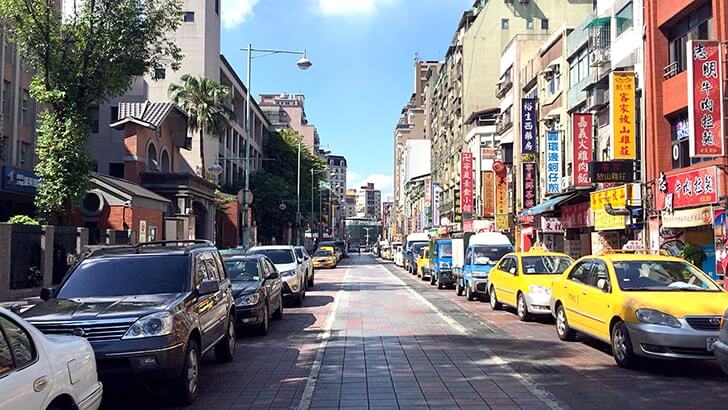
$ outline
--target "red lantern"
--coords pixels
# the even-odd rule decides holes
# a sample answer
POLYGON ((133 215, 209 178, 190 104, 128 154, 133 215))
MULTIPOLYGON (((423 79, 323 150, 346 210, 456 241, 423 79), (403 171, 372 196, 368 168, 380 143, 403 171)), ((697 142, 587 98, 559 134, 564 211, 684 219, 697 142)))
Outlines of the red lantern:
POLYGON ((492 169, 497 175, 501 176, 505 174, 506 172, 506 168, 502 160, 495 160, 492 165, 492 169))

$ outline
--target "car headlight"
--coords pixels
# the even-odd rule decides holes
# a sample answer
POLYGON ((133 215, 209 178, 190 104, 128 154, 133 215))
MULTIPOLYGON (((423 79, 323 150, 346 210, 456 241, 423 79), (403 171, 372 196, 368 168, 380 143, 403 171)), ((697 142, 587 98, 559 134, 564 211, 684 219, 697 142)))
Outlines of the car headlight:
POLYGON ((542 285, 535 284, 537 285, 530 285, 529 288, 529 293, 535 294, 539 294, 550 295, 551 293, 551 289, 542 285))
POLYGON ((287 270, 289 271, 285 271, 281 272, 281 277, 291 277, 296 275, 296 271, 294 270, 287 270))
POLYGON ((639 321, 643 323, 668 326, 675 328, 679 328, 682 326, 679 320, 673 316, 656 310, 650 309, 638 309, 636 312, 636 316, 639 321))
POLYGON ((440 262, 439 264, 439 268, 446 268, 444 269, 450 268, 450 264, 447 262, 440 262))
POLYGON ((149 337, 162 336, 171 334, 173 325, 173 316, 168 312, 159 312, 142 317, 135 322, 134 322, 121 339, 133 339, 149 337))
POLYGON ((243 306, 247 306, 254 305, 258 303, 260 299, 259 295, 256 293, 257 294, 243 295, 235 299, 235 304, 238 305, 243 306))

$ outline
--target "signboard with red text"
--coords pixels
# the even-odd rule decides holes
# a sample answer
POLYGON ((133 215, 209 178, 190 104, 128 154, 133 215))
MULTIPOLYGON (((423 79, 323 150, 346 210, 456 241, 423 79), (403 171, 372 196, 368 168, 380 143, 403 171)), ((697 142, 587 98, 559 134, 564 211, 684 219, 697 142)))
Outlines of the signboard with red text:
POLYGON ((669 213, 674 209, 717 203, 718 199, 718 190, 719 184, 717 167, 709 167, 667 176, 662 172, 658 178, 658 189, 660 193, 657 196, 657 203, 658 209, 665 211, 669 213))
POLYGON ((575 113, 573 116, 573 128, 572 126, 574 148, 573 155, 573 162, 574 176, 573 183, 575 187, 580 187, 591 186, 592 182, 590 178, 589 164, 593 159, 593 119, 591 114, 575 113))
POLYGON ((688 68, 687 66, 689 143, 691 157, 714 157, 724 155, 723 110, 723 97, 722 86, 723 76, 722 69, 721 46, 718 41, 702 40, 687 41, 688 68))
POLYGON ((461 163, 461 210, 462 214, 472 214, 474 210, 473 197, 473 191, 474 187, 473 180, 473 156, 471 152, 463 152, 460 157, 461 163))

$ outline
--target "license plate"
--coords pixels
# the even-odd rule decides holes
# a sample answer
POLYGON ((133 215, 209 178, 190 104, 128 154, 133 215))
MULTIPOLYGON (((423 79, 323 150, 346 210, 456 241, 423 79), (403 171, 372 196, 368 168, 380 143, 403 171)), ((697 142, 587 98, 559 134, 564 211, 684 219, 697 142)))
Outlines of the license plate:
POLYGON ((714 349, 714 344, 717 342, 718 338, 707 338, 706 341, 706 348, 707 350, 712 352, 714 349))

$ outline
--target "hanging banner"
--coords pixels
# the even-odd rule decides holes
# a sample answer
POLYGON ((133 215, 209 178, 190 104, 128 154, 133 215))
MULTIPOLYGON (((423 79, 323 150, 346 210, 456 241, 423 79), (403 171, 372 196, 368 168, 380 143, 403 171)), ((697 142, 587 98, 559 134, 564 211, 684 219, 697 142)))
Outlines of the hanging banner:
POLYGON ((471 152, 462 152, 460 155, 461 173, 460 171, 461 179, 460 183, 461 203, 461 213, 468 215, 472 214, 474 210, 473 201, 473 156, 471 152))
POLYGON ((532 162, 522 162, 523 188, 522 194, 523 204, 523 210, 532 208, 537 205, 536 196, 536 164, 532 162))
POLYGON ((543 217, 542 215, 540 222, 540 230, 544 233, 563 233, 563 227, 561 219, 557 217, 543 217))
POLYGON ((586 187, 591 186, 592 182, 590 178, 589 164, 593 159, 593 118, 591 114, 579 113, 574 113, 572 120, 572 130, 574 150, 573 153, 573 160, 574 178, 573 183, 575 187, 586 187))
POLYGON ((671 213, 662 213, 662 226, 666 228, 683 228, 694 227, 712 224, 712 206, 705 206, 705 207, 677 210, 671 213))
POLYGON ((546 179, 547 185, 546 190, 546 194, 553 194, 561 192, 561 140, 560 135, 558 131, 547 131, 546 136, 546 179))
POLYGON ((609 215, 606 211, 602 209, 603 210, 594 210, 594 228, 596 231, 609 230, 620 230, 626 228, 626 215, 609 215))
POLYGON ((658 183, 657 208, 669 212, 674 209, 717 203, 718 199, 718 189, 719 185, 718 176, 718 170, 715 166, 711 167, 690 171, 667 176, 663 173, 658 176, 658 183))
POLYGON ((589 201, 570 205, 564 205, 561 209, 561 220, 564 228, 579 228, 592 226, 592 214, 589 201))
POLYGON ((612 159, 636 159, 635 91, 635 72, 610 72, 610 111, 612 122, 613 148, 612 159))
POLYGON ((432 190, 432 181, 431 177, 426 177, 424 181, 424 196, 425 206, 431 206, 432 190))
POLYGON ((495 175, 493 171, 483 171, 481 174, 481 186, 483 206, 483 216, 488 217, 493 217, 495 213, 495 175))
POLYGON ((521 153, 537 153, 537 143, 536 136, 538 135, 536 113, 536 99, 532 98, 522 98, 521 103, 521 153))
POLYGON ((591 181, 595 183, 609 183, 613 182, 624 183, 634 182, 635 178, 635 160, 614 160, 605 162, 595 161, 591 162, 590 167, 591 181))
POLYGON ((689 60, 687 65, 689 144, 691 157, 715 157, 724 155, 723 108, 723 91, 722 52, 720 42, 709 40, 689 40, 687 44, 687 55, 689 60))
POLYGON ((495 198, 496 228, 501 231, 509 229, 508 214, 508 180, 507 173, 504 172, 500 173, 496 173, 496 191, 495 198))

